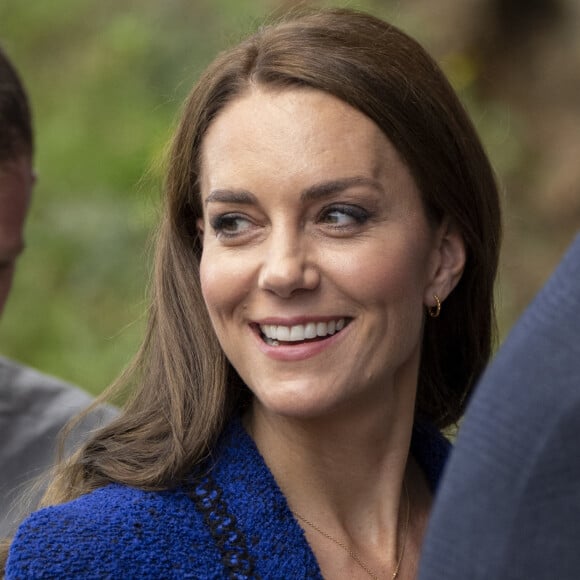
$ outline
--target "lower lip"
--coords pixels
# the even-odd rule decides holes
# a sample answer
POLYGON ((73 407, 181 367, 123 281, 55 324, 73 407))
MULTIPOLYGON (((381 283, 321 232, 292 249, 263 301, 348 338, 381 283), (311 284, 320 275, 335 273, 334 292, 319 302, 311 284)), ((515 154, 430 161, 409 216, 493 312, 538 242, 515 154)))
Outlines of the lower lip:
POLYGON ((349 331, 350 323, 340 331, 322 340, 292 344, 273 346, 266 343, 261 337, 259 330, 251 330, 258 343, 259 350, 271 359, 282 361, 298 361, 311 358, 319 354, 337 343, 349 331))

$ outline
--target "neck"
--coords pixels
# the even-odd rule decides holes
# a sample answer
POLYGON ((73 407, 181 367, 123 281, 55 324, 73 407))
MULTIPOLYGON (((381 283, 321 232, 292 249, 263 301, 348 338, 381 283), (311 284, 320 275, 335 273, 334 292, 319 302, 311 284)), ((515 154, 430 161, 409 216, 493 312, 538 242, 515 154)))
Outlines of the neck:
MULTIPOLYGON (((251 410, 245 418, 245 425, 287 499, 290 509, 347 546, 380 577, 391 577, 403 552, 404 558, 399 579, 415 577, 419 551, 431 503, 431 494, 422 471, 409 455, 410 443, 413 425, 418 364, 410 372, 398 374, 390 384, 374 390, 370 389, 368 399, 351 400, 342 408, 312 416, 298 412, 292 415, 277 413, 255 401, 251 410), (404 533, 408 504, 410 508, 409 531, 404 533)), ((307 538, 326 577, 369 577, 347 552, 308 525, 303 524, 307 538)))
POLYGON ((344 413, 329 414, 323 418, 307 418, 285 417, 272 413, 255 403, 245 420, 246 426, 286 497, 291 508, 314 519, 318 517, 344 529, 357 528, 364 523, 366 530, 375 529, 392 529, 397 520, 412 430, 414 397, 408 397, 393 398, 382 408, 376 405, 356 413, 351 407, 344 413))

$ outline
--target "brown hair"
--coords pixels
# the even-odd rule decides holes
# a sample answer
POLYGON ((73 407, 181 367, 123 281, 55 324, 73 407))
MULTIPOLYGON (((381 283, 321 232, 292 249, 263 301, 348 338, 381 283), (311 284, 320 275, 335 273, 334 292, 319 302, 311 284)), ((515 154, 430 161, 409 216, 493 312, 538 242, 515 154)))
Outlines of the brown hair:
POLYGON ((32 156, 34 145, 31 114, 27 96, 19 76, 2 49, 0 47, 0 162, 11 161, 23 155, 32 156))
POLYGON ((460 283, 448 298, 439 319, 426 321, 418 390, 417 413, 443 428, 459 419, 469 393, 490 355, 494 327, 493 286, 497 266, 500 231, 498 194, 492 170, 471 122, 440 69, 418 44, 395 27, 369 15, 348 10, 328 10, 295 17, 263 28, 240 44, 222 54, 207 68, 185 103, 168 162, 163 218, 158 233, 150 317, 145 341, 132 367, 118 383, 136 387, 123 415, 98 433, 60 472, 45 500, 51 503, 67 500, 113 480, 148 489, 161 489, 176 484, 210 452, 226 420, 249 402, 249 393, 222 352, 211 325, 201 293, 199 270, 201 247, 195 224, 202 211, 198 186, 200 147, 207 128, 223 108, 254 84, 276 88, 311 87, 333 95, 366 114, 383 130, 411 169, 421 191, 428 216, 436 223, 447 215, 459 228, 467 248, 467 263, 460 283))

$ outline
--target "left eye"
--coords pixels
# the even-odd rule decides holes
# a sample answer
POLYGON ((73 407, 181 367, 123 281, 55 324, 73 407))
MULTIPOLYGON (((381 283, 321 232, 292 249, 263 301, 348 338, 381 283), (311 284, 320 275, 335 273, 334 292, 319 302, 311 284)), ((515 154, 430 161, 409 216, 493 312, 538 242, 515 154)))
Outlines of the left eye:
POLYGON ((362 224, 368 220, 368 213, 361 207, 349 205, 343 206, 333 206, 323 211, 319 219, 319 221, 338 227, 345 227, 351 225, 358 225, 362 224))
POLYGON ((233 237, 242 234, 250 229, 252 224, 249 219, 242 215, 233 213, 221 215, 210 218, 210 224, 218 237, 233 237))

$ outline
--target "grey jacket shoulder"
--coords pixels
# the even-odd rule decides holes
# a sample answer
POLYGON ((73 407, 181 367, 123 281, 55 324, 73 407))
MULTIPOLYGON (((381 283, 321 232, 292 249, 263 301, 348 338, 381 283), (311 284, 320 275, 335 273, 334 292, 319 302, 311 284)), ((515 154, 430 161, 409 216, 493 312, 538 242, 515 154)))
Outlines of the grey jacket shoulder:
MULTIPOLYGON (((16 499, 29 483, 48 469, 55 459, 59 432, 69 420, 88 407, 94 400, 89 394, 74 386, 0 356, 0 464, 2 468, 0 475, 0 537, 12 532, 19 517, 13 505, 16 499)), ((119 412, 112 407, 104 406, 91 413, 75 428, 67 442, 67 451, 71 451, 93 430, 107 423, 119 412)))

